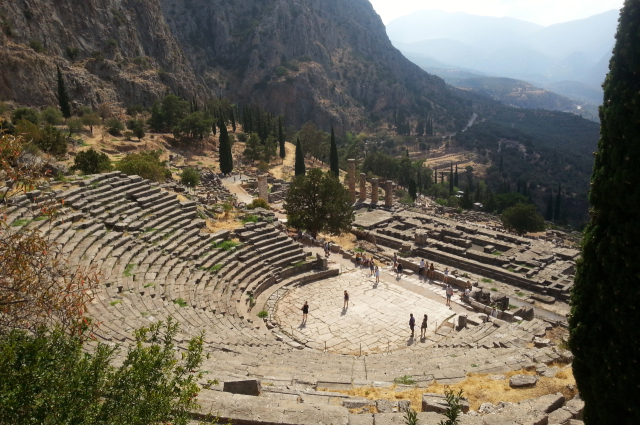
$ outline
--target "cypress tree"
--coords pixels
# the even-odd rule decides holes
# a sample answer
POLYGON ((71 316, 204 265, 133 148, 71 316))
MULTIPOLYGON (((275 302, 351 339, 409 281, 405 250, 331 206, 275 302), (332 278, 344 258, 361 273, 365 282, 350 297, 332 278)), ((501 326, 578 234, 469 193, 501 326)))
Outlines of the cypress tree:
POLYGON ((417 186, 415 181, 412 177, 409 182, 409 184, 408 191, 411 198, 415 201, 415 200, 417 197, 417 186))
POLYGON ((454 182, 454 186, 459 188, 460 187, 459 185, 458 174, 458 170, 457 163, 455 169, 454 182))
POLYGON ((502 173, 503 171, 503 164, 504 150, 501 145, 500 149, 501 151, 499 165, 499 172, 502 173))
POLYGON ((434 168, 434 175, 435 183, 437 186, 438 181, 437 176, 437 168, 434 168))
POLYGON ((451 163, 449 178, 449 195, 450 197, 453 193, 454 186, 453 171, 453 164, 451 163))
POLYGON ((421 165, 420 165, 417 172, 417 186, 418 194, 422 194, 423 190, 423 186, 422 171, 421 165))
POLYGON ((236 131, 236 121, 235 119, 233 107, 230 110, 230 116, 232 127, 232 132, 235 133, 236 131))
POLYGON ((224 119, 220 116, 219 123, 220 132, 219 145, 219 156, 220 166, 221 172, 226 174, 230 173, 233 169, 233 161, 231 148, 230 141, 228 133, 224 119))
POLYGON ((71 111, 70 100, 68 92, 67 93, 65 82, 60 69, 57 65, 57 86, 58 98, 60 109, 64 118, 71 118, 71 111))
POLYGON ((557 221, 560 217, 561 199, 561 183, 559 183, 558 191, 557 193, 555 207, 555 218, 557 221))
POLYGON ((546 213, 545 216, 545 220, 550 221, 554 220, 553 219, 553 197, 552 190, 549 195, 549 196, 546 213))
POLYGON ((278 138, 280 151, 280 155, 281 159, 284 159, 286 155, 285 142, 283 130, 282 125, 282 121, 281 117, 278 121, 278 138))
POLYGON ((331 135, 330 158, 330 168, 331 172, 336 176, 334 177, 339 177, 339 161, 337 149, 333 127, 331 127, 331 135))
POLYGON ((603 424, 640 424, 640 370, 638 363, 640 356, 640 317, 638 309, 640 302, 640 244, 640 187, 637 183, 640 179, 640 85, 638 74, 640 59, 640 46, 637 41, 640 30, 640 0, 626 0, 621 11, 615 45, 604 85, 604 101, 599 111, 601 124, 599 141, 591 181, 589 199, 591 206, 591 220, 584 231, 581 258, 577 261, 575 283, 571 293, 570 335, 569 345, 574 355, 572 367, 580 395, 585 402, 584 421, 586 425, 603 424))
POLYGON ((295 176, 306 175, 306 169, 304 160, 304 156, 301 144, 299 138, 297 138, 296 146, 295 161, 295 176))

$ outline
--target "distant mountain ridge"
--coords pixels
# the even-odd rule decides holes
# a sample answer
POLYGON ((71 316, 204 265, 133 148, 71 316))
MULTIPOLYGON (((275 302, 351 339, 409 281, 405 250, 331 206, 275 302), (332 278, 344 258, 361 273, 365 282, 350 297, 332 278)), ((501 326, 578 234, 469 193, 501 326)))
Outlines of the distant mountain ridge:
POLYGON ((573 85, 573 95, 580 84, 585 85, 584 90, 578 92, 581 98, 595 104, 601 103, 602 96, 600 87, 606 75, 617 28, 618 10, 613 10, 584 19, 552 25, 547 27, 512 18, 499 18, 429 10, 416 12, 390 22, 387 26, 387 32, 393 44, 420 66, 425 67, 447 64, 444 68, 466 69, 490 76, 513 78, 526 81, 546 89, 555 88, 560 94, 569 95, 569 91, 561 92, 563 87, 573 85))

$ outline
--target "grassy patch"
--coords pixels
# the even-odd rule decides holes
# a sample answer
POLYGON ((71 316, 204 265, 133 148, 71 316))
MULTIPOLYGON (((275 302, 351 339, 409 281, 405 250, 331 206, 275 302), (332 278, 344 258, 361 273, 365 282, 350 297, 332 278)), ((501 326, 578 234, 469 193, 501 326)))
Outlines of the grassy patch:
POLYGON ((123 273, 125 277, 132 277, 132 273, 133 269, 135 266, 134 264, 127 264, 127 266, 125 268, 124 273, 123 273))
POLYGON ((306 264, 306 261, 299 261, 289 267, 300 267, 306 264))
POLYGON ((11 224, 14 227, 22 226, 26 225, 32 221, 28 219, 20 219, 15 221, 11 224))
POLYGON ((181 298, 179 298, 175 300, 174 303, 175 304, 179 305, 181 307, 186 307, 188 304, 181 298))
POLYGON ((141 314, 143 317, 147 317, 151 314, 148 312, 141 312, 141 314))
POLYGON ((498 289, 494 287, 489 290, 496 292, 498 291, 498 289))
POLYGON ((223 242, 219 244, 215 244, 215 242, 212 242, 212 246, 217 249, 220 249, 225 251, 229 251, 235 247, 242 245, 238 242, 230 241, 223 241, 223 242))
POLYGON ((41 215, 37 217, 33 220, 36 221, 43 221, 48 219, 48 216, 44 215, 41 215))
POLYGON ((217 264, 209 268, 209 272, 214 273, 216 273, 224 266, 220 264, 217 264))
POLYGON ((154 228, 146 228, 143 233, 157 232, 156 231, 158 230, 154 228))
POLYGON ((243 218, 242 217, 241 222, 245 224, 249 222, 253 223, 257 223, 259 218, 255 215, 247 215, 243 218))
POLYGON ((517 309, 517 306, 509 304, 508 308, 510 309, 508 310, 517 309))
POLYGON ((144 288, 155 287, 155 284, 153 283, 149 283, 145 285, 144 284, 144 288))
POLYGON ((109 305, 114 306, 118 304, 120 304, 123 302, 120 300, 116 300, 109 303, 111 304, 109 305))
POLYGON ((506 269, 510 272, 514 272, 514 268, 513 267, 509 267, 506 269))
POLYGON ((526 296, 526 294, 520 291, 518 291, 517 290, 516 295, 523 297, 521 296, 526 296))
POLYGON ((364 249, 360 247, 356 247, 352 250, 355 252, 357 252, 361 253, 365 252, 365 249, 364 249))
POLYGON ((483 278, 480 280, 484 283, 491 283, 493 282, 492 279, 487 278, 483 278))
POLYGON ((478 365, 476 364, 471 364, 471 367, 478 367, 478 365))
POLYGON ((394 379, 394 383, 399 384, 407 385, 411 385, 415 383, 416 381, 412 379, 412 376, 408 375, 404 375, 404 376, 397 378, 394 379))
POLYGON ((494 251, 492 254, 492 255, 499 256, 503 254, 503 252, 499 251, 494 251))

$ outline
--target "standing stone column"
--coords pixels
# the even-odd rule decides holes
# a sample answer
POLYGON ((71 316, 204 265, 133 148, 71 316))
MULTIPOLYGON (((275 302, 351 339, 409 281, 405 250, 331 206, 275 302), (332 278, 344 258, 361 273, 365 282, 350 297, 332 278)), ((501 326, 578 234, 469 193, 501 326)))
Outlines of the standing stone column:
POLYGON ((393 205, 393 182, 389 180, 387 182, 386 180, 385 197, 385 206, 389 206, 389 207, 393 205))
POLYGON ((348 159, 348 182, 351 202, 353 203, 356 201, 355 190, 355 159, 348 159))
POLYGON ((377 204, 379 199, 379 195, 378 180, 377 178, 372 178, 371 181, 372 188, 371 203, 373 204, 377 204))
POLYGON ((359 198, 361 201, 365 201, 367 197, 366 186, 366 174, 362 173, 360 175, 360 191, 359 198))
POLYGON ((259 198, 264 200, 269 203, 268 183, 267 179, 268 175, 259 175, 258 178, 258 188, 259 198))

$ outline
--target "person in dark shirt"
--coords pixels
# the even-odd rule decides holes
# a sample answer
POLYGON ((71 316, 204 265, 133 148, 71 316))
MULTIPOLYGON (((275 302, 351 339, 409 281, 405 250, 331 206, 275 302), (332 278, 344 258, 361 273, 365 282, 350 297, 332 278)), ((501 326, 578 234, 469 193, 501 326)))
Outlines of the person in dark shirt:
POLYGON ((410 314, 409 327, 410 325, 411 333, 411 337, 413 340, 414 336, 415 318, 414 319, 413 314, 410 314))
POLYGON ((349 304, 349 295, 346 289, 344 292, 344 300, 343 309, 344 309, 348 308, 349 304))
POLYGON ((303 319, 302 323, 306 323, 308 315, 309 310, 309 306, 307 301, 306 300, 302 308, 303 315, 303 319))

